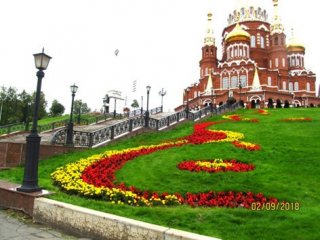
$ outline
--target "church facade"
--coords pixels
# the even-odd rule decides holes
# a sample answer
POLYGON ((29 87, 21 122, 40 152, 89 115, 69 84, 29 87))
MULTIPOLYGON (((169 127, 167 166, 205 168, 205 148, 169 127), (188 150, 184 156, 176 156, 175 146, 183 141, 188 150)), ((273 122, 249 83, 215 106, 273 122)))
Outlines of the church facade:
POLYGON ((212 27, 212 14, 208 13, 208 27, 202 50, 202 57, 200 61, 200 78, 198 82, 186 88, 183 93, 184 104, 175 110, 185 109, 188 104, 189 109, 198 109, 211 104, 215 106, 220 105, 228 101, 242 101, 246 107, 275 107, 277 103, 283 107, 316 106, 320 105, 320 98, 316 94, 316 74, 305 68, 305 46, 291 32, 291 37, 287 40, 278 10, 278 0, 273 0, 274 14, 272 22, 268 22, 267 12, 258 7, 244 6, 230 14, 228 18, 228 26, 222 31, 222 58, 218 61, 215 39, 212 27))

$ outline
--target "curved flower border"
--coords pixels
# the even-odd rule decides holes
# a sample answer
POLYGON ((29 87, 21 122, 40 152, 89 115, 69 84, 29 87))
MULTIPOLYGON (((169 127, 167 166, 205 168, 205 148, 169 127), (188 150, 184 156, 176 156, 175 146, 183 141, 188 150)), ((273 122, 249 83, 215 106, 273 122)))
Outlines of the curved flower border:
POLYGON ((261 193, 255 194, 248 192, 218 192, 196 193, 186 193, 184 197, 179 193, 172 194, 143 191, 138 189, 133 186, 127 186, 123 183, 116 185, 114 184, 115 174, 126 162, 134 159, 139 156, 162 150, 187 144, 197 144, 215 142, 234 142, 244 138, 244 134, 228 131, 224 131, 220 130, 216 131, 204 129, 215 123, 202 123, 195 125, 195 130, 193 134, 177 141, 167 142, 155 145, 143 146, 121 150, 106 151, 105 153, 86 158, 59 168, 51 174, 55 184, 59 186, 62 190, 72 194, 78 194, 86 197, 102 199, 117 204, 126 204, 136 206, 176 205, 185 204, 192 206, 208 206, 241 207, 250 208, 251 204, 255 202, 263 203, 268 202, 279 202, 274 198, 266 198, 261 193), (201 133, 205 136, 200 137, 201 133))

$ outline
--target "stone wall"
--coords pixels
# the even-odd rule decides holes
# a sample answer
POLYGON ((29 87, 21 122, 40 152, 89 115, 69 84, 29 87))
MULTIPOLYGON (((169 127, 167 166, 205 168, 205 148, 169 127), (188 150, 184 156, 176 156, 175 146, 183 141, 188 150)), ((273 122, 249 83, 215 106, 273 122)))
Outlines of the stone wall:
POLYGON ((94 239, 130 240, 200 240, 218 240, 218 239, 165 227, 134 220, 81 207, 44 198, 37 198, 34 203, 33 220, 38 222, 60 229, 68 233, 71 233, 81 237, 88 237, 94 239))
MULTIPOLYGON (((0 169, 3 168, 7 168, 19 166, 23 164, 25 160, 25 156, 26 144, 24 143, 4 142, 0 142, 0 169)), ((65 153, 73 151, 77 151, 82 150, 87 148, 76 148, 63 146, 53 145, 40 145, 40 148, 39 159, 42 160, 54 155, 65 153)))

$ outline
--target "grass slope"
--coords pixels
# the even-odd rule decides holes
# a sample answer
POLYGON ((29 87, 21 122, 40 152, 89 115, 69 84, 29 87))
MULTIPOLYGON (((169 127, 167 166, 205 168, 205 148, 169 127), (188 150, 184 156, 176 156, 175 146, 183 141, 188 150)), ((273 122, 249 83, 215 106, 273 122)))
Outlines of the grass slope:
MULTIPOLYGON (((246 117, 259 119, 260 123, 238 122, 228 122, 211 126, 212 129, 228 130, 245 133, 245 141, 257 143, 263 148, 259 151, 251 152, 236 148, 230 143, 215 143, 199 145, 186 145, 182 147, 159 151, 152 154, 139 157, 133 161, 128 162, 117 174, 117 181, 132 185, 145 190, 163 191, 174 193, 196 192, 213 190, 220 191, 251 191, 256 193, 261 192, 268 196, 273 196, 279 199, 291 202, 299 202, 301 206, 299 211, 255 211, 244 209, 206 208, 193 208, 185 206, 175 207, 138 207, 120 206, 102 201, 71 196, 61 192, 53 185, 49 175, 58 167, 85 157, 111 149, 121 149, 143 145, 155 144, 160 142, 185 136, 192 133, 193 123, 189 122, 179 126, 170 131, 157 133, 149 133, 113 144, 106 147, 52 157, 45 161, 41 161, 39 168, 40 185, 49 190, 58 192, 50 198, 62 201, 144 221, 212 236, 224 239, 320 239, 318 228, 320 224, 320 196, 317 190, 320 188, 319 163, 320 150, 318 140, 320 133, 320 109, 278 109, 270 110, 270 115, 265 116, 257 114, 255 110, 243 110, 236 112, 246 117), (213 159, 215 158, 232 159, 255 164, 257 168, 252 172, 237 173, 231 172, 211 174, 207 173, 195 173, 177 170, 176 164, 184 160, 213 159), (283 122, 279 120, 290 117, 311 117, 313 122, 283 122)), ((0 171, 0 178, 10 180, 14 182, 20 182, 23 174, 22 168, 0 171)), ((204 121, 214 121, 221 120, 221 116, 216 116, 204 121)))

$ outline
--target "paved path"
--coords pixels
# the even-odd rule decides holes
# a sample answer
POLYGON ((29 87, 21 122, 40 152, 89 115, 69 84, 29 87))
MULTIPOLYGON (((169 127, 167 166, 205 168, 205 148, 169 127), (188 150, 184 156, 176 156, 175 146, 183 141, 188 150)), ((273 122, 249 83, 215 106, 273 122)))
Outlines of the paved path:
POLYGON ((85 238, 78 238, 64 234, 43 225, 32 222, 32 219, 22 213, 10 210, 6 210, 0 207, 0 240, 40 240, 38 239, 46 240, 58 240, 63 239, 74 240, 78 239, 89 240, 85 238))

